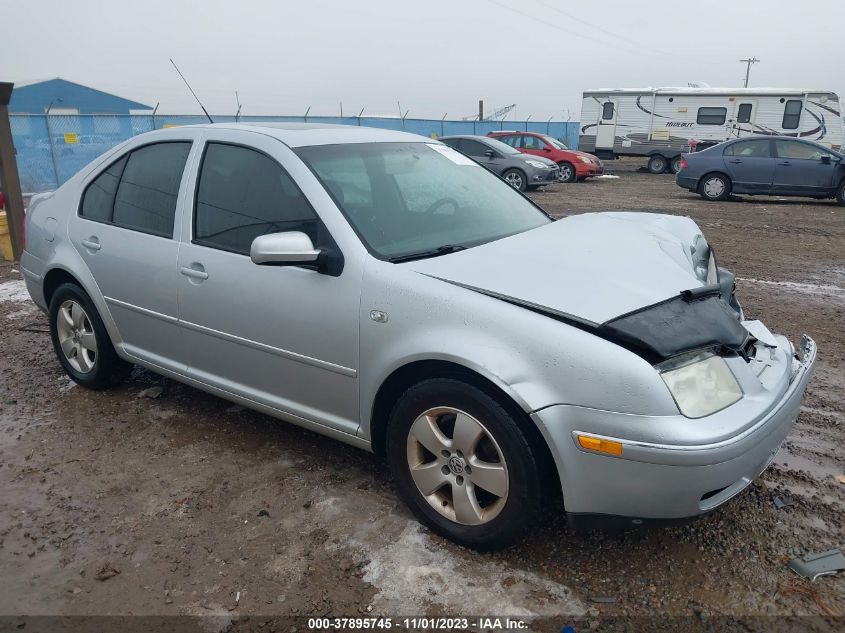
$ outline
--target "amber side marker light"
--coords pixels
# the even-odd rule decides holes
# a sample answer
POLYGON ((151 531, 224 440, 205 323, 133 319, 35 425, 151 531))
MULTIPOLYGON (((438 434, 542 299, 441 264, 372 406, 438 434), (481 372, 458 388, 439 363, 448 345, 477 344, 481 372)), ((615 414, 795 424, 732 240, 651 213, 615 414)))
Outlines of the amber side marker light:
POLYGON ((580 446, 586 449, 602 453, 613 455, 621 455, 623 451, 623 446, 621 443, 589 436, 579 435, 578 440, 580 446))

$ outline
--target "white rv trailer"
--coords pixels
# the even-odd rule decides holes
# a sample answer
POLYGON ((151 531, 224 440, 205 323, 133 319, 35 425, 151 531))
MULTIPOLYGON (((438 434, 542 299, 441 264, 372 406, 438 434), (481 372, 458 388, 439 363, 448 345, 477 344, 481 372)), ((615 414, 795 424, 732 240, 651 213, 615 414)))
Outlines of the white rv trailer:
POLYGON ((834 92, 818 90, 766 88, 674 88, 591 90, 583 93, 578 150, 595 154, 604 160, 624 156, 641 156, 649 158, 648 167, 652 173, 661 173, 668 169, 675 172, 680 168, 680 153, 701 149, 734 138, 753 135, 787 135, 811 140, 837 151, 843 148, 843 121, 838 97, 834 92))

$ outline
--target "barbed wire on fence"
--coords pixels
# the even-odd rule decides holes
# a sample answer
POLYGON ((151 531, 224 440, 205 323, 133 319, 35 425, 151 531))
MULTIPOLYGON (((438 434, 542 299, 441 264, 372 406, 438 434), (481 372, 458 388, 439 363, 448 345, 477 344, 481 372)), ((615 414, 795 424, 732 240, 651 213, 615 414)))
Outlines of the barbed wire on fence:
MULTIPOLYGON (((153 130, 207 122, 205 116, 189 115, 167 115, 154 113, 141 115, 39 114, 11 114, 10 119, 22 189, 26 194, 53 190, 65 182, 87 164, 111 148, 136 135, 153 130)), ((562 140, 570 147, 577 147, 579 123, 570 121, 533 120, 515 121, 466 121, 462 120, 373 117, 363 116, 363 111, 356 116, 261 116, 213 116, 215 122, 300 122, 354 125, 407 131, 431 138, 460 134, 484 135, 492 131, 507 130, 529 131, 546 134, 562 140)))

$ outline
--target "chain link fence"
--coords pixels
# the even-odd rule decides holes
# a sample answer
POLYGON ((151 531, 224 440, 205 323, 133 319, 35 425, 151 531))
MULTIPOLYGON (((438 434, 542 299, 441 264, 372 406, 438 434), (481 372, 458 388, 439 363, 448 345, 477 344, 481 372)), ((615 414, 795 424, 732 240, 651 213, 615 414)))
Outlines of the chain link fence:
MULTIPOLYGON (((53 190, 65 182, 84 166, 111 148, 136 135, 161 128, 203 123, 208 120, 203 116, 186 115, 45 115, 11 114, 10 118, 22 190, 29 194, 53 190)), ((506 130, 528 131, 550 135, 563 141, 570 147, 577 147, 579 122, 544 121, 468 121, 363 117, 309 117, 297 116, 253 117, 241 116, 237 122, 304 122, 355 125, 401 130, 432 138, 456 134, 471 134, 484 135, 491 131, 506 130)), ((236 122, 235 117, 213 116, 216 123, 236 122)))

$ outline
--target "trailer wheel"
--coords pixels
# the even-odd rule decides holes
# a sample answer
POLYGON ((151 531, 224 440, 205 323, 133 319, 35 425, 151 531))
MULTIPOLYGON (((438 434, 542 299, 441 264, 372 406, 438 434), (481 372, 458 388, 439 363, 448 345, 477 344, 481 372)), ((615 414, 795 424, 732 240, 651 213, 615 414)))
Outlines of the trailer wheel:
POLYGON ((649 172, 653 174, 661 174, 665 172, 667 168, 668 164, 667 160, 664 156, 660 155, 652 155, 649 159, 647 166, 649 172))
POLYGON ((682 157, 679 155, 672 159, 670 165, 670 169, 671 173, 676 174, 681 171, 682 157))

